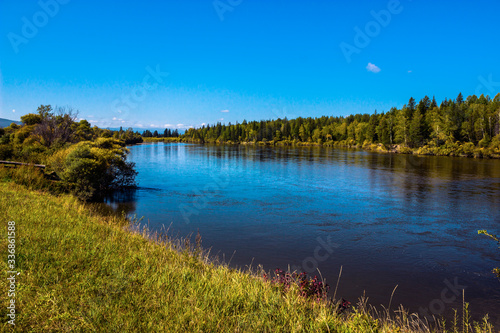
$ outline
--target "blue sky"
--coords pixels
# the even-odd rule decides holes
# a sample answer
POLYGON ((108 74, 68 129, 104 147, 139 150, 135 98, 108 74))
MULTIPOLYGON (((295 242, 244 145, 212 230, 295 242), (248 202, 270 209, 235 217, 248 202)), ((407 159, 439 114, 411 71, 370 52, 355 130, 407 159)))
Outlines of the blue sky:
POLYGON ((36 1, 0 0, 0 117, 17 120, 20 116, 35 111, 40 104, 71 107, 79 111, 79 116, 100 127, 179 128, 215 123, 303 116, 342 115, 388 111, 392 106, 401 107, 412 96, 418 100, 425 95, 435 95, 438 102, 445 98, 455 98, 461 91, 465 96, 477 93, 496 95, 500 90, 500 22, 498 18, 499 1, 426 1, 422 0, 358 1, 252 1, 248 0, 166 1, 140 1, 48 0, 36 1))

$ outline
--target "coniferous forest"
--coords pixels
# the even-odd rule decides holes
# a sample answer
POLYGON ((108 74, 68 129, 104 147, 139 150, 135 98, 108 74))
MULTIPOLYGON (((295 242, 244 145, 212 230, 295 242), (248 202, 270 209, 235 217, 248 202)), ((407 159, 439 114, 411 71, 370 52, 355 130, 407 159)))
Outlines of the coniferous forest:
POLYGON ((282 145, 313 145, 359 147, 383 151, 437 155, 480 157, 500 157, 500 92, 492 99, 488 96, 469 96, 465 100, 461 93, 454 99, 446 99, 439 105, 434 98, 424 97, 418 103, 413 97, 400 109, 393 107, 388 112, 350 115, 346 117, 324 116, 317 118, 305 118, 252 121, 226 125, 220 123, 189 130, 181 137, 188 141, 203 143, 252 143, 282 145))

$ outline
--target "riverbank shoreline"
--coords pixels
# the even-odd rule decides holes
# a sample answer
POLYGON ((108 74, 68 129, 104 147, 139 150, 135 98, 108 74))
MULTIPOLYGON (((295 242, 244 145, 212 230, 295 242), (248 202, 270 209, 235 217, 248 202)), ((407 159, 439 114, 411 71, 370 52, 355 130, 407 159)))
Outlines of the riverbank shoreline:
POLYGON ((227 141, 217 141, 203 142, 199 140, 194 140, 182 138, 150 138, 144 137, 144 143, 153 143, 157 142, 172 143, 214 144, 217 145, 242 145, 278 147, 331 147, 361 149, 367 151, 390 154, 400 154, 422 156, 442 156, 472 158, 500 159, 500 149, 484 147, 476 147, 469 143, 463 144, 459 142, 452 143, 452 142, 439 146, 431 144, 416 148, 411 148, 403 144, 386 145, 379 143, 366 142, 361 145, 352 140, 352 143, 346 140, 342 141, 330 141, 318 143, 316 142, 305 142, 293 140, 273 141, 243 141, 239 142, 227 141))

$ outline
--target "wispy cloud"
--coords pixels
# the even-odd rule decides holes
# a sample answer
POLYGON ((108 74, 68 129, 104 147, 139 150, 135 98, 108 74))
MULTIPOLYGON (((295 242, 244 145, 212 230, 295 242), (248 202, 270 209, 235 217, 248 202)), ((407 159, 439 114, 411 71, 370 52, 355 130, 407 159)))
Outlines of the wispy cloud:
POLYGON ((412 73, 412 70, 408 70, 408 73, 412 73))
POLYGON ((366 67, 367 70, 374 73, 378 73, 382 70, 379 67, 372 63, 368 63, 368 65, 366 67))
POLYGON ((14 109, 11 111, 14 113, 17 111, 14 109))
POLYGON ((228 110, 222 110, 219 112, 226 113, 231 112, 228 110))
POLYGON ((189 126, 181 123, 175 125, 173 124, 167 124, 169 123, 162 125, 166 128, 175 129, 179 129, 186 128, 189 126))

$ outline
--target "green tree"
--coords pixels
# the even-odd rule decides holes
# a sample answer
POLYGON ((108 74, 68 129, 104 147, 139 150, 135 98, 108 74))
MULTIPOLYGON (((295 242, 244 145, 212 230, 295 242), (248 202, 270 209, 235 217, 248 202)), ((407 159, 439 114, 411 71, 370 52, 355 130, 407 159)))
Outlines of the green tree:
POLYGON ((37 111, 41 118, 44 119, 49 117, 53 115, 52 110, 53 112, 52 106, 50 105, 40 105, 37 109, 37 111))
POLYGON ((415 147, 423 144, 423 140, 424 127, 423 116, 418 108, 414 114, 409 127, 409 140, 410 146, 415 147))
POLYGON ((361 123, 358 123, 355 129, 355 136, 358 144, 361 145, 362 145, 367 138, 367 131, 369 127, 368 123, 364 122, 359 122, 361 123))
POLYGON ((39 114, 35 114, 32 113, 21 116, 21 121, 26 125, 34 125, 38 124, 42 122, 42 116, 39 114))
POLYGON ((430 127, 430 137, 435 140, 436 147, 438 146, 447 139, 444 133, 444 129, 443 118, 440 111, 438 107, 434 107, 427 112, 427 121, 430 127))
POLYGON ((73 136, 76 141, 87 141, 92 139, 93 137, 93 132, 90 123, 86 120, 82 119, 79 123, 74 123, 72 128, 74 132, 73 136))
POLYGON ((396 115, 395 128, 395 139, 396 143, 404 143, 406 146, 408 142, 409 121, 408 118, 403 110, 399 110, 396 115))

